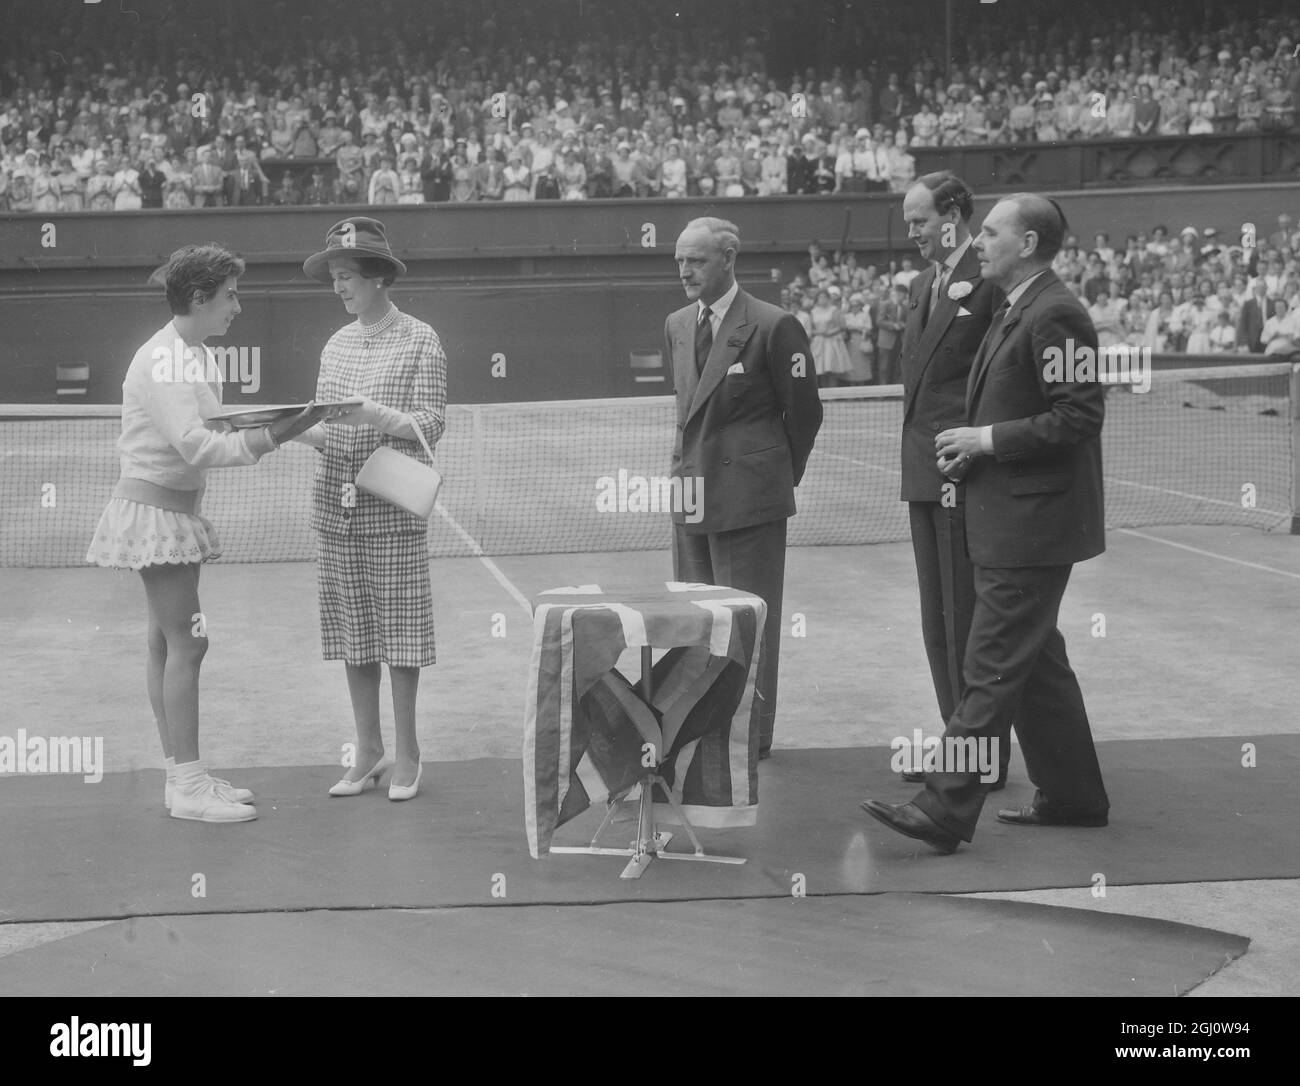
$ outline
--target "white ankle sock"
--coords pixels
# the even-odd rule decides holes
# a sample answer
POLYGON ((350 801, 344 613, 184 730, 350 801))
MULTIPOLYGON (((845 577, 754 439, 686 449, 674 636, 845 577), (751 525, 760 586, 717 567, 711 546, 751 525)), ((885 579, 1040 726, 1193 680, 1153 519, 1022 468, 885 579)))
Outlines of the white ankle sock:
POLYGON ((195 789, 207 776, 206 768, 203 760, 199 759, 188 763, 176 763, 174 769, 175 775, 173 783, 175 788, 187 794, 192 793, 195 789))
POLYGON ((174 783, 176 776, 176 765, 174 757, 166 757, 164 760, 165 771, 167 780, 174 783))

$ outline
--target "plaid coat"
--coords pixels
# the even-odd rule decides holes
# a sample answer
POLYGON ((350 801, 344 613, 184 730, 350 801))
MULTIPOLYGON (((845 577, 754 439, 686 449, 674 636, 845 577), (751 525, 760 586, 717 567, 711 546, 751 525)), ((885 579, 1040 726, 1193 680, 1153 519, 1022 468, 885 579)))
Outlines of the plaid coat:
MULTIPOLYGON (((316 396, 318 402, 338 401, 357 394, 413 416, 431 447, 436 445, 445 427, 446 387, 446 357, 436 332, 428 325, 394 308, 382 322, 365 331, 357 320, 334 333, 322 352, 316 396)), ((336 425, 324 428, 326 439, 315 477, 311 523, 314 530, 334 534, 383 535, 400 532, 424 532, 428 526, 424 520, 355 488, 355 478, 372 452, 382 444, 427 463, 429 459, 417 441, 392 437, 371 426, 352 427, 336 425)))

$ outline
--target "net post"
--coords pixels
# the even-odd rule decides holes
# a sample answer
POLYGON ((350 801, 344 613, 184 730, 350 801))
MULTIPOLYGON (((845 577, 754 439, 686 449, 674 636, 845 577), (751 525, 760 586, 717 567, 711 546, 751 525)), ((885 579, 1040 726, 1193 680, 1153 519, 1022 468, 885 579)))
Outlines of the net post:
POLYGON ((1291 483, 1291 514, 1290 535, 1300 535, 1300 361, 1292 361, 1289 386, 1290 414, 1290 436, 1292 460, 1291 483))
POLYGON ((474 503, 475 517, 474 536, 481 540, 487 501, 484 468, 484 444, 482 406, 475 404, 470 406, 471 426, 471 460, 474 485, 474 503))

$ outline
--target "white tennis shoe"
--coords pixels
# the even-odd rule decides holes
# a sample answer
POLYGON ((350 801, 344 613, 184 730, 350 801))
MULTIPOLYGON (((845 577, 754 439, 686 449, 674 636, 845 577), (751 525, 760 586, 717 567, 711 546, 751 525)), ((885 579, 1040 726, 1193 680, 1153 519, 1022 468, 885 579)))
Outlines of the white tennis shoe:
MULTIPOLYGON (((229 781, 221 778, 212 777, 210 778, 217 786, 219 792, 225 800, 232 803, 243 804, 251 804, 254 799, 254 793, 247 789, 234 787, 229 781)), ((165 784, 164 804, 169 811, 172 807, 174 791, 174 782, 168 778, 165 784)))
POLYGON ((184 790, 173 790, 170 814, 175 818, 217 823, 250 821, 258 818, 255 806, 233 801, 227 797, 237 790, 230 790, 228 784, 215 778, 204 776, 189 793, 184 790))

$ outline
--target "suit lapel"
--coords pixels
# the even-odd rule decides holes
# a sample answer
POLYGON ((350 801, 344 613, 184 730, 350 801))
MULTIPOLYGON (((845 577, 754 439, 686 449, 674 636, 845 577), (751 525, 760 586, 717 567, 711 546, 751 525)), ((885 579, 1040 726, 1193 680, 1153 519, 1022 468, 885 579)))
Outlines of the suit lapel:
POLYGON ((915 287, 909 306, 904 333, 904 351, 920 342, 925 324, 929 316, 929 305, 936 267, 932 264, 926 271, 921 273, 914 281, 915 287))
MULTIPOLYGON (((714 338, 710 353, 693 395, 687 421, 697 413, 721 382, 729 367, 734 363, 753 330, 753 322, 749 319, 747 294, 740 289, 725 315, 714 338)), ((691 350, 693 355, 693 338, 691 350)))
POLYGON ((675 378, 675 387, 683 392, 677 399, 678 424, 684 424, 694 398, 699 379, 694 360, 694 325, 698 312, 698 305, 693 304, 677 312, 672 318, 672 361, 675 378))
POLYGON ((1019 322, 1024 311, 1048 285, 1060 281, 1049 267, 1024 292, 1004 317, 1000 325, 996 322, 991 326, 982 343, 968 380, 967 401, 968 417, 972 412, 986 374, 993 360, 1004 346, 1011 331, 1019 322))
MULTIPOLYGON (((922 331, 916 354, 919 364, 915 380, 905 407, 909 407, 919 389, 921 380, 933 359, 935 349, 949 328, 960 307, 960 303, 951 299, 946 291, 939 298, 922 331)), ((948 288, 961 281, 979 280, 978 260, 973 253, 972 247, 968 246, 949 279, 948 288)), ((932 264, 926 299, 928 305, 934 279, 938 273, 938 265, 932 264)))

